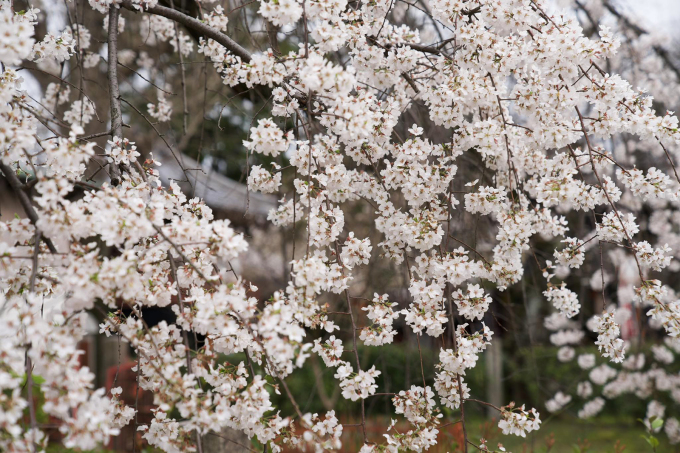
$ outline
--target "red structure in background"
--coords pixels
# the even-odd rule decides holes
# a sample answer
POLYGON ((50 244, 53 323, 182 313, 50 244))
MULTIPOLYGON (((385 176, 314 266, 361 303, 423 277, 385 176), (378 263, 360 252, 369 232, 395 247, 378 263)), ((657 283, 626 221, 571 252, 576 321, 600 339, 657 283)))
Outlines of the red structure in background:
POLYGON ((137 425, 149 424, 153 416, 152 409, 154 409, 152 392, 145 391, 137 386, 137 372, 133 370, 136 366, 136 362, 130 361, 122 364, 110 367, 107 371, 106 385, 107 393, 114 387, 122 387, 122 393, 119 398, 128 406, 137 409, 137 414, 135 419, 129 424, 121 429, 121 433, 110 441, 107 448, 117 451, 133 451, 135 447, 132 446, 136 443, 136 451, 140 451, 146 444, 137 430, 137 425))

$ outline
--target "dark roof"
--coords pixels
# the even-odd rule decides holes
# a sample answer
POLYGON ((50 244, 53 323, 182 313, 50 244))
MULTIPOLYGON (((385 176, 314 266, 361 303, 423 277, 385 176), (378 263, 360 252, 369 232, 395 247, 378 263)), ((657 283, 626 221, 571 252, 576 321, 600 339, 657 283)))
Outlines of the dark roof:
POLYGON ((167 148, 159 148, 153 153, 163 165, 159 168, 162 182, 168 185, 172 179, 183 189, 187 197, 200 197, 214 210, 248 217, 258 221, 264 221, 270 209, 278 207, 276 196, 248 191, 247 185, 233 180, 215 171, 208 169, 204 170, 197 161, 179 152, 176 159, 167 148), (176 160, 181 160, 182 166, 176 160))

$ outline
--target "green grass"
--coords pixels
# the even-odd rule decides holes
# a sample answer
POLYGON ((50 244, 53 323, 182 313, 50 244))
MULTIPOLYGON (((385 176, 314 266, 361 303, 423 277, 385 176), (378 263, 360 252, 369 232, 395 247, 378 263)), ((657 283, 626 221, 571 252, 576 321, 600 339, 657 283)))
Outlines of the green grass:
MULTIPOLYGON (((642 438, 646 431, 640 422, 611 418, 599 419, 595 422, 580 420, 569 417, 547 419, 537 433, 530 433, 526 439, 514 436, 504 436, 497 427, 497 421, 475 418, 466 422, 468 439, 478 445, 481 437, 487 438, 489 449, 496 449, 498 442, 502 443, 508 452, 519 453, 653 453, 652 447, 642 438)), ((359 430, 349 430, 343 437, 343 452, 357 451, 363 442, 359 430)), ((432 451, 453 453, 461 451, 452 437, 445 436, 432 451)), ((656 448, 656 453, 680 453, 680 448, 669 445, 664 433, 659 433, 657 437, 661 444, 656 448)), ((47 453, 70 453, 75 451, 55 445, 49 445, 47 453)), ((91 452, 110 453, 105 448, 91 452)), ((157 453, 159 450, 145 449, 146 453, 157 453)), ((474 448, 470 446, 469 451, 474 452, 474 448)))
MULTIPOLYGON (((525 438, 503 435, 497 426, 498 420, 485 419, 480 413, 474 413, 467 417, 466 428, 468 440, 476 445, 480 445, 480 438, 486 439, 488 448, 494 451, 500 441, 509 453, 651 453, 655 452, 642 436, 646 434, 645 427, 632 417, 604 417, 591 421, 581 420, 571 415, 548 418, 543 422, 539 431, 530 433, 525 438)), ((442 427, 438 438, 438 445, 430 449, 429 453, 460 453, 463 436, 461 424, 442 427)), ((383 436, 389 423, 389 417, 377 417, 367 420, 368 441, 384 444, 385 440, 383 436)), ((343 447, 341 453, 356 452, 364 442, 360 429, 347 429, 342 437, 343 447)), ((680 453, 680 449, 670 445, 664 433, 660 432, 655 437, 660 441, 655 453, 680 453)), ((406 422, 400 421, 394 429, 398 432, 405 432, 412 427, 406 422)), ((342 421, 346 423, 357 423, 361 420, 351 419, 342 421)), ((470 445, 467 452, 472 453, 478 451, 470 445)))
MULTIPOLYGON (((505 436, 500 433, 495 424, 491 425, 482 419, 468 423, 468 436, 471 441, 478 443, 480 436, 486 435, 490 449, 496 446, 498 442, 502 443, 508 451, 515 453, 541 453, 549 451, 553 453, 613 453, 617 452, 636 453, 653 452, 652 448, 642 437, 646 432, 644 426, 638 421, 625 419, 603 418, 592 421, 581 420, 573 417, 553 418, 545 421, 538 432, 529 434, 526 439, 513 436, 505 436), (549 444, 554 441, 552 448, 548 449, 549 444), (619 449, 615 449, 618 443, 619 449)), ((656 436, 660 443, 657 452, 680 452, 675 446, 670 446, 664 433, 660 432, 656 436)))

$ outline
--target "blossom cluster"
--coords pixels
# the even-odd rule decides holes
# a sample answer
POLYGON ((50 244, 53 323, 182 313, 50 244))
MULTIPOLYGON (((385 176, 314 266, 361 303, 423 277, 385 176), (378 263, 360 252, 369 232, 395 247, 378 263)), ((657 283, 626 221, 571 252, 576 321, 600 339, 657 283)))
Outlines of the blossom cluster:
MULTIPOLYGON (((439 348, 435 374, 421 384, 391 394, 395 414, 404 417, 412 428, 398 433, 395 420, 379 445, 365 441, 361 451, 424 451, 436 444, 443 406, 455 411, 473 400, 465 378, 492 342, 492 301, 535 271, 544 276, 537 296, 555 310, 543 320, 560 362, 575 361, 587 377, 577 383, 575 396, 558 391, 544 405, 552 413, 578 403, 578 417, 593 418, 614 397, 630 393, 647 400, 656 389, 680 403, 680 378, 664 369, 680 351, 680 300, 667 276, 680 268, 670 253, 680 248, 680 183, 674 163, 680 144, 679 120, 672 112, 659 112, 653 97, 626 81, 648 84, 660 98, 679 103, 678 82, 653 37, 638 37, 624 50, 610 28, 594 26, 590 36, 574 15, 553 12, 544 0, 429 0, 422 10, 382 0, 372 2, 259 0, 251 12, 267 32, 246 41, 231 37, 231 14, 211 1, 200 2, 200 20, 151 0, 88 0, 106 30, 74 23, 35 39, 39 10, 15 11, 10 0, 0 0, 0 151, 1 169, 29 218, 0 220, 0 411, 0 450, 25 451, 45 446, 48 437, 35 423, 23 424, 23 410, 34 407, 33 389, 44 395, 43 412, 57 419, 67 448, 94 449, 130 423, 136 411, 122 403, 120 389, 94 389, 94 374, 77 360, 88 311, 104 311, 99 334, 118 336, 136 350, 139 387, 154 394, 153 418, 138 429, 149 444, 165 451, 192 451, 206 432, 238 429, 276 453, 285 447, 339 450, 344 427, 332 409, 325 414, 281 413, 270 394, 283 391, 293 400, 284 380, 317 356, 330 368, 342 398, 361 404, 380 393, 382 371, 361 359, 361 345, 376 347, 396 342, 400 332, 439 348), (156 132, 186 112, 188 57, 212 67, 226 89, 267 95, 265 106, 244 124, 248 191, 276 194, 279 203, 266 216, 276 227, 292 229, 293 247, 283 247, 286 269, 281 285, 266 298, 232 266, 250 247, 244 234, 162 173, 138 128, 120 126, 122 91, 147 84, 157 102, 145 102, 149 119, 130 101, 124 113, 143 117, 156 132), (668 336, 645 354, 630 354, 623 327, 632 318, 668 336), (377 261, 404 274, 401 292, 364 277, 377 261), (83 81, 97 80, 87 70, 109 83, 110 122, 100 118, 106 106, 96 105, 83 81), (580 300, 569 278, 575 270, 584 274, 602 308, 584 324, 579 315, 593 315, 594 297, 580 300), (36 100, 21 75, 32 69, 54 76, 36 100), (147 326, 142 313, 148 307, 169 307, 177 321, 147 326), (583 324, 596 334, 599 354, 577 353, 588 338, 583 324), (142 48, 117 48, 128 34, 143 43, 142 48), (175 78, 183 91, 181 110, 171 91, 175 78), (135 74, 117 86, 118 65, 135 74), (103 52, 94 45, 106 41, 107 75, 102 78, 103 52), (362 231, 355 227, 359 217, 371 225, 362 231)), ((499 408, 501 432, 524 437, 541 426, 539 411, 511 404, 499 408)), ((600 0, 575 3, 595 23, 619 18, 600 0)), ((650 400, 645 421, 666 416, 666 406, 650 400)), ((680 442, 680 422, 670 417, 664 431, 673 442, 680 442)))

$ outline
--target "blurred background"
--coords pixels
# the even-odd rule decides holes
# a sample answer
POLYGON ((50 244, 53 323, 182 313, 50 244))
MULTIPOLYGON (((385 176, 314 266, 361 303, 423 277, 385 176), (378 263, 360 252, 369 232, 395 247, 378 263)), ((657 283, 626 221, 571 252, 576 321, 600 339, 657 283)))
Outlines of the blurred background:
MULTIPOLYGON (((242 143, 257 120, 268 116, 271 91, 225 86, 209 62, 196 51, 198 42, 185 30, 191 49, 180 64, 171 39, 148 32, 148 25, 136 15, 124 10, 126 32, 120 35, 119 73, 124 110, 125 135, 135 142, 143 157, 152 155, 164 164, 159 168, 164 184, 178 183, 189 197, 202 197, 218 218, 228 218, 250 241, 249 251, 231 264, 237 273, 258 286, 261 301, 286 285, 291 259, 300 257, 305 248, 292 249, 295 239, 304 241, 305 224, 279 229, 267 222, 268 211, 277 207, 280 196, 249 193, 245 184, 249 164, 288 166, 285 154, 275 160, 259 155, 248 155, 242 143), (156 104, 162 96, 174 106, 170 122, 159 123, 149 116, 147 104, 156 104), (181 81, 182 70, 189 85, 189 94, 183 107, 181 81)), ((543 321, 552 310, 542 295, 546 284, 533 260, 527 257, 524 280, 503 293, 489 289, 494 301, 484 321, 495 333, 492 345, 465 378, 473 397, 501 406, 513 401, 540 410, 543 428, 525 439, 502 436, 497 428, 497 412, 469 403, 465 406, 470 439, 487 438, 491 447, 500 442, 512 452, 630 452, 653 451, 643 438, 648 395, 639 398, 633 394, 607 400, 603 411, 596 419, 582 420, 576 415, 582 403, 576 398, 559 413, 551 414, 544 405, 558 391, 574 394, 577 384, 590 378, 573 360, 564 363, 557 358, 558 349, 543 321)), ((622 36, 621 57, 610 68, 655 95, 659 112, 678 109, 680 96, 680 0, 555 0, 554 6, 565 8, 581 22, 587 36, 596 37, 595 23, 609 24, 622 36)), ((67 2, 46 0, 34 5, 42 10, 37 39, 49 32, 59 32, 77 20, 91 31, 91 45, 67 63, 28 63, 20 69, 30 96, 40 101, 50 83, 59 83, 58 75, 78 84, 94 100, 99 118, 86 126, 86 135, 107 130, 108 92, 104 81, 106 45, 103 17, 82 0, 67 2), (100 55, 102 61, 86 70, 78 64, 90 54, 100 55)), ((361 267, 352 283, 351 293, 371 299, 374 293, 386 294, 402 308, 410 304, 406 269, 379 258, 381 237, 373 228, 373 209, 363 201, 345 204, 346 229, 371 239, 374 255, 369 266, 361 267)), ((82 363, 96 372, 98 386, 122 385, 129 404, 138 399, 139 425, 149 419, 152 396, 137 393, 132 352, 120 338, 98 336, 99 315, 93 311, 89 336, 82 342, 82 363)), ((378 380, 379 392, 397 392, 421 383, 418 339, 399 319, 395 344, 379 348, 359 347, 363 369, 373 366, 382 372, 378 380)), ((309 366, 297 371, 286 380, 304 412, 320 413, 334 409, 343 423, 357 423, 359 404, 342 399, 331 370, 312 355, 309 366)), ((220 2, 230 14, 229 35, 251 48, 267 49, 262 23, 256 17, 258 2, 224 0, 220 2)), ((586 266, 564 278, 579 295, 583 309, 577 322, 582 323, 604 308, 601 290, 590 281, 596 267, 586 266)), ((490 253, 496 228, 487 220, 461 212, 455 220, 455 236, 490 253)), ((607 299, 630 305, 635 276, 625 265, 612 267, 605 291, 607 299)), ((393 408, 389 397, 372 397, 366 405, 370 439, 380 442, 393 408)), ((402 137, 413 122, 426 128, 425 136, 436 143, 446 141, 447 132, 431 124, 423 107, 412 106, 397 129, 402 137)), ((639 328, 631 319, 621 330, 634 351, 647 351, 664 337, 661 331, 639 328)), ((405 2, 396 2, 392 18, 422 28, 422 42, 436 42, 436 29, 405 2)), ((426 381, 432 384, 439 347, 427 336, 420 339, 426 381)), ((460 424, 442 427, 437 451, 460 451, 462 436, 460 424)), ((148 449, 130 427, 106 447, 111 450, 127 451, 148 449)), ((1 218, 25 215, 19 204, 15 203, 4 179, 0 179, 1 218)), ((489 177, 479 156, 467 153, 458 160, 459 171, 476 172, 482 180, 489 177)), ((278 30, 280 52, 296 49, 298 41, 296 30, 278 30)), ((171 310, 149 308, 143 314, 151 326, 163 320, 174 321, 171 310)), ((356 428, 348 427, 343 438, 343 451, 357 451, 361 441, 356 428)), ((533 246, 542 259, 550 259, 555 243, 538 240, 533 246)), ((592 334, 574 348, 577 354, 597 353, 592 334)), ((665 394, 653 396, 666 404, 668 413, 677 413, 678 403, 665 394)), ((661 435, 658 451, 680 451, 661 435)), ((294 412, 285 397, 276 402, 285 416, 294 412)), ((100 185, 105 179, 93 164, 90 182, 100 185)), ((594 226, 583 223, 573 231, 581 239, 594 226)), ((343 301, 326 295, 330 310, 343 308, 343 301)), ((290 193, 292 174, 284 173, 284 193, 290 193)), ((680 364, 665 364, 666 373, 679 373, 680 364)), ((237 447, 221 445, 221 451, 238 451, 237 447)), ((225 361, 237 363, 244 357, 225 357, 225 361)), ((362 313, 357 325, 369 325, 362 313)), ((459 418, 445 411, 445 421, 459 418)), ((68 104, 55 107, 61 115, 68 104)), ((95 141, 105 148, 106 137, 95 141)), ((340 324, 342 336, 349 326, 340 324)), ((670 238, 680 244, 677 232, 670 238)), ((58 439, 57 425, 51 434, 58 439)))

